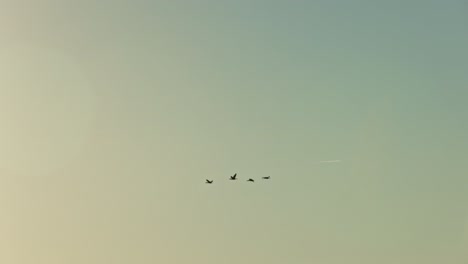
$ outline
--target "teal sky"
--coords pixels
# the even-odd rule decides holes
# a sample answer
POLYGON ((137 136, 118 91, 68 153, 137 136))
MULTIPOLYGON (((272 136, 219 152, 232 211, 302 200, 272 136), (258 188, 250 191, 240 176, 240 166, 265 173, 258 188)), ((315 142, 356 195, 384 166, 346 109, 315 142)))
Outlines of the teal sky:
POLYGON ((468 49, 468 4, 464 1, 407 0, 383 1, 358 0, 312 1, 208 0, 192 1, 41 1, 0 1, 0 241, 0 262, 15 264, 189 263, 202 264, 260 263, 381 264, 415 264, 466 263, 468 259, 468 49), (232 182, 226 179, 237 171, 240 181, 232 182), (268 174, 273 178, 266 183, 259 178, 268 174), (245 182, 249 177, 259 179, 253 185, 245 182), (337 163, 318 163, 324 160, 342 160, 337 163), (215 180, 213 185, 204 184, 206 178, 215 180))

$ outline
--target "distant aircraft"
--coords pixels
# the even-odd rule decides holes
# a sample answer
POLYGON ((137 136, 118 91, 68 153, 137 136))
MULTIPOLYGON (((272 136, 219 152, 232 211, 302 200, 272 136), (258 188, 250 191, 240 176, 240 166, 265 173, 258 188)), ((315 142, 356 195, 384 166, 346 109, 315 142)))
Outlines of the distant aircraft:
POLYGON ((246 180, 249 182, 254 182, 254 180, 250 178, 251 179, 246 180))
POLYGON ((236 180, 237 173, 236 173, 232 176, 230 176, 230 180, 236 180))
POLYGON ((270 176, 266 176, 268 177, 261 177, 264 179, 270 179, 270 176))
POLYGON ((208 184, 212 184, 213 182, 213 180, 209 181, 211 180, 206 179, 206 183, 208 184))

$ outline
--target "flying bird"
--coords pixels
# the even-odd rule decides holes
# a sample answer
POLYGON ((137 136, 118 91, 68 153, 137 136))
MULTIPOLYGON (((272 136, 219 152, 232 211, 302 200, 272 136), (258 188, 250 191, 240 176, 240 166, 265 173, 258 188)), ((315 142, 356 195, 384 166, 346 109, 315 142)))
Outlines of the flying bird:
POLYGON ((254 180, 250 178, 246 181, 250 182, 254 182, 254 180))
POLYGON ((213 180, 209 181, 211 180, 206 179, 206 183, 208 184, 212 184, 213 182, 213 180))
POLYGON ((264 179, 270 179, 270 176, 266 176, 268 177, 261 177, 264 179))
POLYGON ((230 180, 236 180, 237 174, 236 172, 233 176, 230 176, 230 180))

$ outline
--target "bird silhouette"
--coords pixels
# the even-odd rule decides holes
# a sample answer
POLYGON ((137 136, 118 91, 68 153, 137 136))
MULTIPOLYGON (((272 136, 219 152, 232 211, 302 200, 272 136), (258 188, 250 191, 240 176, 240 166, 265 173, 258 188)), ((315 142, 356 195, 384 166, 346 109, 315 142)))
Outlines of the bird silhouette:
POLYGON ((268 177, 261 177, 264 179, 270 179, 270 176, 266 176, 268 177))
POLYGON ((249 182, 254 182, 254 180, 250 178, 251 179, 246 180, 249 182))
POLYGON ((209 181, 211 180, 206 179, 206 183, 208 184, 212 184, 213 182, 213 180, 209 181))
POLYGON ((236 172, 233 176, 230 176, 230 180, 236 180, 237 174, 236 172))

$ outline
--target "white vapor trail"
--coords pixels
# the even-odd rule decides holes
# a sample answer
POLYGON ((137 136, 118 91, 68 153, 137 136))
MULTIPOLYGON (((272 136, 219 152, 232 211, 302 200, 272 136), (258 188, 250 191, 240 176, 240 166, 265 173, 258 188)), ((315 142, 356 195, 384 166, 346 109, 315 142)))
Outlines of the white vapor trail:
POLYGON ((324 161, 320 161, 320 163, 334 163, 341 162, 341 160, 328 160, 324 161))

